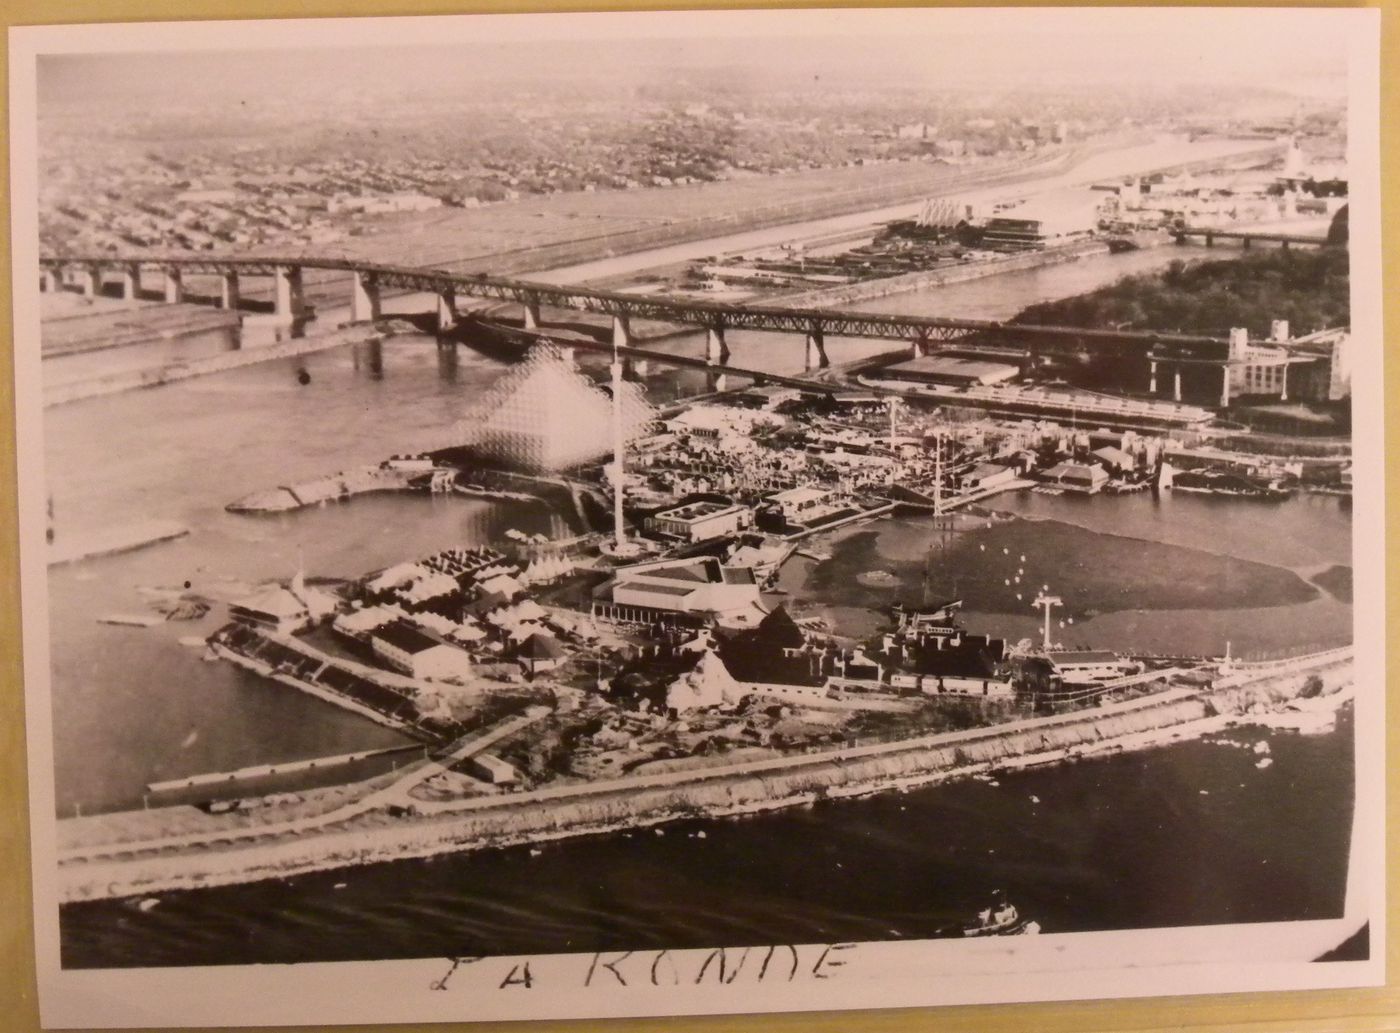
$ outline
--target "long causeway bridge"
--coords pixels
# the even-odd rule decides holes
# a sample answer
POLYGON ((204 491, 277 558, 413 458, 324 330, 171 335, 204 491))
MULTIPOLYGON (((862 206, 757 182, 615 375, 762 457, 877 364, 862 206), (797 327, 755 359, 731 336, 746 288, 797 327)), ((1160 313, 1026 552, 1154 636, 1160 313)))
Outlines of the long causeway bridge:
POLYGON ((1217 240, 1228 241, 1239 241, 1244 249, 1249 249, 1255 242, 1276 244, 1285 250, 1292 246, 1322 247, 1328 244, 1328 237, 1282 232, 1233 230, 1213 228, 1197 228, 1183 227, 1171 231, 1177 244, 1187 243, 1190 238, 1202 238, 1207 247, 1212 247, 1217 240))
POLYGON ((90 296, 105 292, 108 274, 117 274, 121 296, 133 300, 141 296, 143 274, 160 275, 165 302, 184 301, 186 276, 216 277, 221 285, 216 301, 222 308, 239 309, 241 284, 250 277, 273 281, 271 321, 292 325, 307 317, 302 285, 307 270, 345 273, 351 281, 348 301, 352 323, 379 320, 381 293, 396 290, 435 295, 440 329, 456 326, 458 298, 471 297, 520 305, 525 329, 540 329, 542 308, 562 309, 611 316, 614 344, 631 346, 631 320, 651 320, 706 330, 705 362, 723 366, 730 359, 724 333, 732 329, 796 334, 805 338, 805 369, 828 367, 827 337, 875 338, 909 342, 913 356, 925 355, 933 344, 961 341, 998 342, 1024 350, 1033 361, 1042 350, 1106 350, 1219 361, 1229 356, 1229 337, 1058 326, 1024 325, 949 316, 896 315, 839 309, 725 303, 674 297, 642 296, 625 292, 427 268, 384 265, 343 258, 108 255, 47 255, 40 258, 41 290, 77 289, 90 296))

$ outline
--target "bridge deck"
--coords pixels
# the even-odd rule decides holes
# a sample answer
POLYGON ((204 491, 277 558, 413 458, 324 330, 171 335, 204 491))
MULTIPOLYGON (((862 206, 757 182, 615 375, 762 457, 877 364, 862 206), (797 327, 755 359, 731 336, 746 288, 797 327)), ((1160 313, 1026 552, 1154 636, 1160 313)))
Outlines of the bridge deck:
POLYGON ((947 341, 975 335, 1029 341, 1056 341, 1075 345, 1209 347, 1228 348, 1228 339, 1216 336, 1058 326, 1025 325, 956 317, 884 314, 839 309, 733 304, 681 298, 645 297, 622 292, 442 270, 365 263, 347 259, 300 256, 229 258, 184 255, 50 256, 40 258, 42 269, 55 270, 68 266, 105 267, 149 266, 198 274, 232 273, 269 276, 288 270, 329 270, 353 274, 371 285, 421 292, 479 297, 534 307, 542 306, 717 329, 753 330, 848 337, 908 340, 947 341))

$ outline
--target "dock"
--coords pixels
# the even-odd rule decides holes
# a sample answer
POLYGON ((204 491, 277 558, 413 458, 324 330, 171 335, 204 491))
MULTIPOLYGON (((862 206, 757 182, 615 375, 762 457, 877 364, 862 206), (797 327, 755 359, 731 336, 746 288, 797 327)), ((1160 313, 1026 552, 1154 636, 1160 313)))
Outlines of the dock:
POLYGON ((49 567, 68 564, 98 557, 132 551, 154 544, 183 537, 189 534, 188 528, 175 522, 156 520, 104 529, 70 538, 62 538, 49 545, 49 567))
POLYGON ((376 749, 286 762, 245 767, 224 772, 203 773, 182 778, 148 783, 145 788, 150 795, 166 794, 189 790, 220 789, 273 776, 298 774, 347 766, 368 759, 400 752, 421 751, 423 746, 414 744, 376 749))

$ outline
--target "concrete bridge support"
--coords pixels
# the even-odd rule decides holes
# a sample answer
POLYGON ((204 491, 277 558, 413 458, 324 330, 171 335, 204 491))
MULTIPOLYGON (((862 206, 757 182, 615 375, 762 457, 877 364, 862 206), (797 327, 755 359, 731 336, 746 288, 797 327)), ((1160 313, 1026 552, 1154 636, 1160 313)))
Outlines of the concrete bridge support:
POLYGON ((523 328, 527 330, 538 330, 540 327, 540 307, 538 302, 527 302, 522 305, 523 315, 523 328))
POLYGON ((182 273, 178 268, 167 268, 164 273, 164 301, 169 304, 178 304, 184 300, 182 273))
POLYGON ((84 265, 79 272, 79 283, 81 291, 84 297, 92 298, 100 294, 102 282, 101 267, 94 265, 84 265))
POLYGON ((707 387, 710 392, 721 393, 728 390, 728 381, 727 374, 720 372, 714 372, 712 371, 707 373, 707 387))
POLYGON ((1158 364, 1156 360, 1150 360, 1149 394, 1155 397, 1158 391, 1158 383, 1157 370, 1158 364))
POLYGON ((815 329, 806 334, 804 370, 809 372, 815 368, 828 368, 830 364, 824 345, 824 335, 822 330, 815 329))
POLYGON ((353 277, 351 305, 351 322, 370 322, 378 320, 381 315, 381 301, 378 283, 368 274, 362 271, 356 271, 353 277))
POLYGON ((706 343, 706 361, 710 364, 728 364, 731 354, 726 341, 724 327, 712 327, 707 330, 706 343))
POLYGON ((240 284, 238 272, 226 271, 221 276, 220 308, 230 310, 236 310, 240 304, 240 284))
POLYGON ((279 322, 292 323, 302 317, 304 310, 302 271, 299 266, 278 266, 275 272, 275 303, 274 312, 279 322))
POLYGON ((132 263, 123 267, 121 282, 121 296, 129 303, 134 304, 139 300, 142 288, 141 281, 141 268, 139 264, 132 263))
POLYGON ((438 328, 439 333, 453 330, 457 324, 457 316, 454 290, 448 288, 438 292, 436 307, 438 328))
POLYGON ((613 320, 613 328, 612 339, 614 347, 630 347, 632 343, 629 319, 624 315, 614 315, 613 320))
POLYGON ((1220 400, 1220 408, 1228 408, 1231 400, 1231 368, 1227 365, 1222 367, 1222 390, 1220 400))
POLYGON ((1182 399, 1181 369, 1178 365, 1173 372, 1173 400, 1179 403, 1182 399))

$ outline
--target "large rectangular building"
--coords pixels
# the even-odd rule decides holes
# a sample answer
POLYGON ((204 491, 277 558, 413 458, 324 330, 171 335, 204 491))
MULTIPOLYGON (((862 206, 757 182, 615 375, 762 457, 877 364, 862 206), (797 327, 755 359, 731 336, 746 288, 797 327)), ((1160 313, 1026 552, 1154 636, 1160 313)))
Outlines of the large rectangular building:
POLYGON ((687 542, 700 542, 733 535, 748 527, 752 521, 752 513, 747 506, 702 500, 689 503, 657 513, 648 520, 649 529, 658 534, 678 538, 687 542))
POLYGON ((1088 236, 1097 228, 1099 200, 1089 191, 1077 191, 1033 199, 995 214, 988 219, 984 229, 983 244, 997 250, 1031 250, 1088 236))
POLYGON ((949 355, 927 355, 883 367, 877 373, 884 379, 920 383, 939 384, 956 387, 988 386, 1009 381, 1017 377, 1020 371, 1016 365, 949 355))

